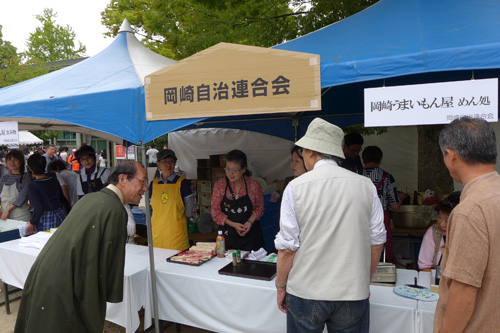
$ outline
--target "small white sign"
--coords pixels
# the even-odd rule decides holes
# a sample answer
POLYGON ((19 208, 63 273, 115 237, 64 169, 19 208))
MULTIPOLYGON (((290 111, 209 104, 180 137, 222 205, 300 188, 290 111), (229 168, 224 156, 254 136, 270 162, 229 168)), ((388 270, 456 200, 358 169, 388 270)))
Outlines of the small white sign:
POLYGON ((498 78, 461 81, 376 88, 364 89, 364 111, 366 127, 383 126, 397 126, 418 125, 445 124, 464 116, 476 118, 482 118, 490 122, 498 122, 498 78))
POLYGON ((9 122, 0 122, 0 145, 19 145, 18 121, 11 121, 9 122))

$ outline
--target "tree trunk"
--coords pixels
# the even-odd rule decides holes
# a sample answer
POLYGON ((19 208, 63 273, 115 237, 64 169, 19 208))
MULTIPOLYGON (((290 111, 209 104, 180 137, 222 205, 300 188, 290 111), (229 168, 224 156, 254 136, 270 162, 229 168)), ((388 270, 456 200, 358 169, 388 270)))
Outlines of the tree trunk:
POLYGON ((418 138, 418 191, 423 192, 428 189, 434 191, 436 196, 437 196, 440 191, 443 194, 451 193, 454 189, 453 180, 443 161, 443 156, 438 143, 439 133, 445 125, 423 125, 417 126, 418 138))

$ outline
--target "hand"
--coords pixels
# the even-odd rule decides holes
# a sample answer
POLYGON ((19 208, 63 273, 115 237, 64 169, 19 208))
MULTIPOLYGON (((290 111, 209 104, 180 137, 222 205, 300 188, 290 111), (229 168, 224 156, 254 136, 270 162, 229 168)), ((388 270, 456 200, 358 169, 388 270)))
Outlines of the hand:
POLYGON ((243 224, 235 222, 232 222, 232 220, 229 224, 226 220, 226 224, 228 224, 233 227, 240 236, 242 235, 240 234, 246 230, 246 226, 243 225, 243 224))
POLYGON ((242 237, 246 235, 249 231, 251 228, 253 224, 252 223, 247 221, 243 225, 245 229, 243 232, 238 232, 238 234, 242 237))
POLYGON ((1 220, 6 220, 8 218, 9 212, 7 209, 6 211, 2 212, 1 216, 0 217, 1 220))
POLYGON ((285 313, 287 312, 286 303, 286 289, 282 288, 278 288, 280 289, 277 289, 277 301, 279 310, 285 313))
POLYGON ((30 235, 34 233, 35 231, 35 226, 33 225, 29 222, 27 222, 26 235, 30 235))

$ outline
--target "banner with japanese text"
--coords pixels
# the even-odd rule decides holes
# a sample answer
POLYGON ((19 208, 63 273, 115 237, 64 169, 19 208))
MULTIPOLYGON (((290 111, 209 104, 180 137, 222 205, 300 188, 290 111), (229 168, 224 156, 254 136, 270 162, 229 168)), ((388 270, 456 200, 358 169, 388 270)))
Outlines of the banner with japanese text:
POLYGON ((446 124, 458 118, 465 116, 476 118, 482 118, 490 122, 498 122, 498 78, 485 79, 399 86, 364 89, 364 111, 366 127, 381 126, 396 126, 442 124, 446 124))
POLYGON ((126 159, 126 154, 125 147, 122 145, 116 145, 115 148, 115 155, 116 159, 126 159))
POLYGON ((7 122, 0 122, 0 145, 8 145, 10 146, 15 145, 19 145, 18 121, 9 121, 7 122))
POLYGON ((135 146, 133 145, 126 147, 122 145, 116 145, 115 148, 115 155, 116 159, 131 160, 135 160, 135 146))
POLYGON ((236 115, 321 110, 320 59, 318 55, 225 43, 221 43, 149 75, 145 79, 146 120, 178 119, 236 115))

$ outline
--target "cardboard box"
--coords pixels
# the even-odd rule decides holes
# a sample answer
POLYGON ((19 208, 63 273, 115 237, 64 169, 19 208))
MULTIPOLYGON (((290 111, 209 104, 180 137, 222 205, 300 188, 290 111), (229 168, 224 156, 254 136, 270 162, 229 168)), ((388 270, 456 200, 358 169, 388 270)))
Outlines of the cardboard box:
POLYGON ((223 179, 226 175, 226 174, 223 168, 211 168, 212 183, 213 182, 215 182, 221 179, 223 179))
POLYGON ((197 162, 197 167, 200 168, 206 168, 210 167, 210 159, 198 159, 196 160, 197 162))
POLYGON ((209 168, 197 168, 197 179, 200 180, 211 180, 211 169, 209 168))
POLYGON ((221 154, 219 155, 210 155, 210 167, 215 168, 220 168, 224 167, 226 162, 225 159, 225 154, 221 154))
POLYGON ((200 205, 199 207, 199 211, 200 215, 206 213, 211 214, 211 206, 209 205, 200 205))
POLYGON ((211 194, 200 194, 202 193, 198 194, 198 204, 207 206, 206 205, 210 206, 211 204, 211 194))
POLYGON ((212 190, 211 181, 207 180, 200 180, 198 181, 197 182, 197 192, 201 194, 211 194, 212 192, 212 190))

